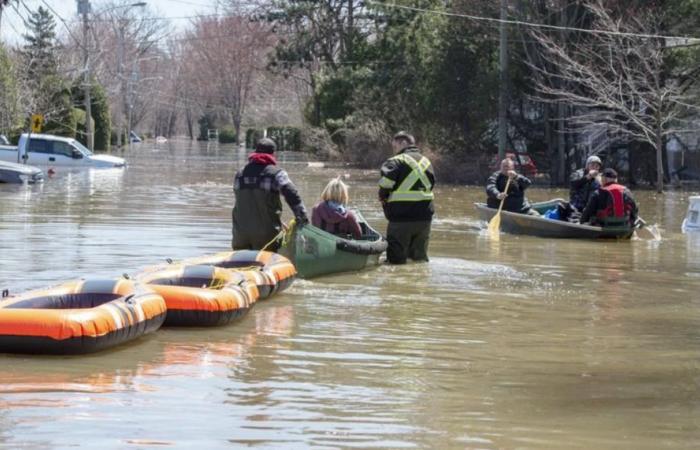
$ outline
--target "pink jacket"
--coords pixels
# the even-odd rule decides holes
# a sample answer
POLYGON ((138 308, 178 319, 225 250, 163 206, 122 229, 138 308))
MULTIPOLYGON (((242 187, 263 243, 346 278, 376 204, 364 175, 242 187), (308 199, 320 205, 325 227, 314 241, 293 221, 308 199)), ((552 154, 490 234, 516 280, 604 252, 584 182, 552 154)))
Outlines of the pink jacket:
POLYGON ((337 235, 351 235, 355 239, 359 239, 362 232, 357 220, 353 213, 347 210, 344 206, 331 202, 321 201, 313 207, 312 214, 312 225, 330 233, 337 235))

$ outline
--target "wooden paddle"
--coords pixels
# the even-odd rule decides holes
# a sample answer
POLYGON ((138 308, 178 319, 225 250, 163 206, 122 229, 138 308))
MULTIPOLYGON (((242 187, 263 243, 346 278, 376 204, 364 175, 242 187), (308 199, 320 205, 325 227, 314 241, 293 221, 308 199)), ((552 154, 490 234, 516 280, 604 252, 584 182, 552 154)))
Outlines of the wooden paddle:
POLYGON ((656 225, 649 225, 642 219, 638 217, 636 224, 635 235, 640 239, 659 241, 661 240, 661 236, 659 231, 656 225))
POLYGON ((511 179, 509 176, 503 193, 506 194, 501 200, 497 213, 495 214, 489 222, 487 228, 489 237, 493 240, 498 241, 500 237, 500 233, 501 211, 504 204, 511 179))

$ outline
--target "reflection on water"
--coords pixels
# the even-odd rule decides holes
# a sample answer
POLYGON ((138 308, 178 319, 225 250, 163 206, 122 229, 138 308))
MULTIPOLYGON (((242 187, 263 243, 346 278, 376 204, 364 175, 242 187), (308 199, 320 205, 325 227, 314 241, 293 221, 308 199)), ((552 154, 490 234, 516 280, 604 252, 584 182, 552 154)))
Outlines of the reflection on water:
MULTIPOLYGON (((558 241, 503 234, 497 244, 485 238, 472 204, 483 196, 482 188, 439 187, 436 217, 431 238, 431 262, 297 281, 289 291, 259 304, 244 319, 224 328, 168 329, 105 353, 78 357, 36 357, 0 355, 0 447, 55 448, 59 447, 256 446, 267 448, 327 447, 432 448, 693 447, 700 435, 697 425, 700 261, 700 237, 680 234, 680 225, 687 206, 687 193, 637 193, 645 220, 661 225, 664 240, 623 242, 558 241)), ((181 259, 227 249, 229 241, 232 175, 247 159, 239 148, 172 142, 154 148, 135 146, 126 154, 128 169, 59 172, 40 186, 0 185, 0 287, 16 292, 86 275, 113 276, 137 271, 170 258, 181 259)), ((308 165, 303 154, 279 158, 311 206, 330 177, 342 174, 350 185, 353 202, 380 231, 386 226, 376 200, 376 172, 308 165)), ((567 195, 565 191, 533 189, 529 195, 535 201, 567 195)))

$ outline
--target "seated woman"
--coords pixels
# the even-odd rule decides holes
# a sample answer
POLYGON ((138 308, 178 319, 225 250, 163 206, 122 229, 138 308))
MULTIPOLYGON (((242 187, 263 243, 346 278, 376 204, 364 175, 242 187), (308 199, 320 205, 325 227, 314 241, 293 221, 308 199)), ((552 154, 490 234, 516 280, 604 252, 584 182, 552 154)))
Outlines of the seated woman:
POLYGON ((351 235, 355 239, 360 239, 362 232, 360 226, 354 214, 346 209, 347 204, 349 200, 348 187, 339 178, 335 178, 328 183, 321 195, 321 201, 314 206, 312 212, 312 225, 330 233, 337 235, 351 235))

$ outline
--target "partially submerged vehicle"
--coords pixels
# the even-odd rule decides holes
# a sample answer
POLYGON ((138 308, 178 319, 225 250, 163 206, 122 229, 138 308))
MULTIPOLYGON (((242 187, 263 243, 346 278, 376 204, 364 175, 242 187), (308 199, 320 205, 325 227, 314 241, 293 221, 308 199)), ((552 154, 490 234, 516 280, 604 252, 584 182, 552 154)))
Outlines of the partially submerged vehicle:
MULTIPOLYGON (((544 217, 545 213, 559 204, 563 199, 554 199, 549 201, 532 204, 532 208, 542 215, 538 216, 517 213, 506 211, 501 211, 500 229, 507 233, 527 235, 550 238, 567 238, 590 239, 606 238, 623 239, 629 239, 634 232, 634 227, 603 227, 569 222, 544 217)), ((475 206, 481 219, 487 222, 497 213, 497 209, 488 207, 483 203, 476 203, 475 206)))
POLYGON ((75 139, 47 134, 25 134, 21 135, 18 146, 0 146, 0 161, 5 161, 18 163, 22 162, 39 166, 58 166, 104 168, 124 167, 126 163, 123 158, 107 155, 95 154, 75 139))
POLYGON ((44 179, 44 174, 42 170, 33 166, 2 161, 0 161, 0 183, 17 183, 19 184, 26 183, 30 184, 42 182, 44 179))
POLYGON ((290 235, 284 240, 279 252, 293 262, 301 278, 308 278, 335 273, 360 270, 370 266, 378 264, 380 255, 387 249, 387 242, 384 237, 370 226, 358 211, 354 210, 355 215, 360 225, 362 232, 361 238, 356 240, 348 236, 338 236, 327 232, 309 224, 299 227, 294 227, 290 235))
POLYGON ((689 199, 689 204, 687 213, 685 218, 682 224, 682 230, 684 233, 691 232, 700 232, 700 196, 690 196, 689 199))

